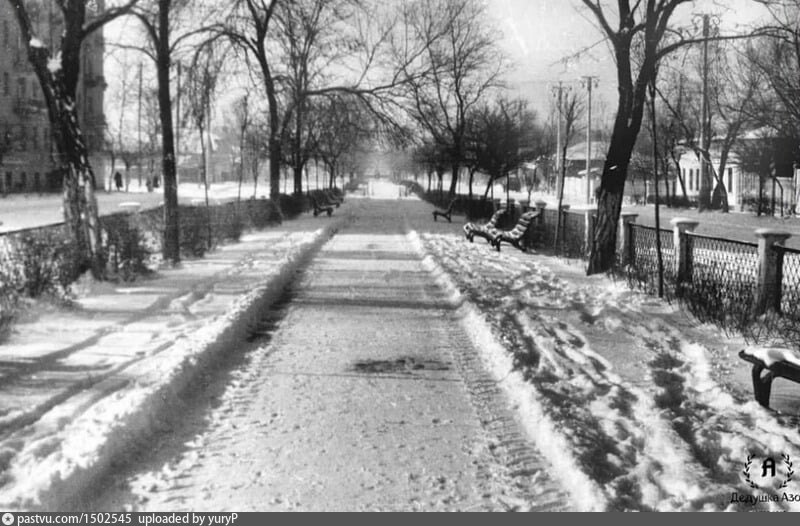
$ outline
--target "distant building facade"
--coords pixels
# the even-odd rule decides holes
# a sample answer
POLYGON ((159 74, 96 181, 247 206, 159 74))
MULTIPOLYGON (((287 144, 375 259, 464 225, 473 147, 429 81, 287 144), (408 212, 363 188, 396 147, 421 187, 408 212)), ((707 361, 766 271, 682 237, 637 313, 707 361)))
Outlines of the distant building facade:
MULTIPOLYGON (((0 2, 0 153, 0 189, 1 193, 60 191, 61 177, 53 158, 54 148, 46 104, 36 76, 28 60, 26 45, 22 40, 15 16, 8 2, 0 2)), ((103 106, 106 83, 103 75, 104 39, 101 31, 96 31, 85 40, 82 51, 80 76, 76 105, 80 125, 88 147, 90 160, 97 176, 97 185, 102 185, 106 161, 103 152, 105 121, 103 106)), ((55 52, 63 27, 61 15, 54 2, 39 0, 26 1, 37 37, 55 52)), ((104 9, 104 0, 94 2, 100 10, 104 9)))
MULTIPOLYGON (((771 198, 774 192, 778 207, 793 208, 796 204, 797 172, 793 155, 794 149, 790 139, 779 137, 769 130, 757 129, 743 134, 729 154, 724 171, 720 174, 727 193, 728 206, 743 208, 758 197, 761 190, 763 199, 771 198)), ((687 196, 691 199, 697 199, 700 191, 700 180, 701 168, 698 156, 693 151, 688 151, 680 157, 681 174, 686 186, 687 196)), ((711 162, 714 170, 718 169, 720 162, 720 148, 716 141, 712 141, 710 150, 711 162)), ((718 178, 712 178, 712 192, 718 183, 718 178)))

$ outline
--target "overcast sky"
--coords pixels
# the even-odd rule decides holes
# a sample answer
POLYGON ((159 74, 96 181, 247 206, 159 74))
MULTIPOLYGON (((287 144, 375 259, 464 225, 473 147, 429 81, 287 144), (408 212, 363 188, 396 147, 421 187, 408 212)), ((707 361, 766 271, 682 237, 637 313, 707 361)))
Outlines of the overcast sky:
MULTIPOLYGON (((616 69, 607 44, 592 17, 580 0, 486 0, 487 9, 502 34, 502 44, 515 64, 510 79, 514 88, 532 102, 541 112, 550 106, 552 95, 551 87, 560 80, 573 83, 576 89, 581 88, 577 81, 584 75, 598 76, 599 82, 595 95, 594 113, 604 115, 605 119, 611 119, 616 109, 616 69), (591 50, 579 60, 564 62, 568 57, 592 46, 591 50)), ((718 15, 723 30, 731 31, 745 27, 764 13, 753 0, 699 0, 680 9, 676 14, 676 20, 690 23, 694 14, 711 13, 718 15)))

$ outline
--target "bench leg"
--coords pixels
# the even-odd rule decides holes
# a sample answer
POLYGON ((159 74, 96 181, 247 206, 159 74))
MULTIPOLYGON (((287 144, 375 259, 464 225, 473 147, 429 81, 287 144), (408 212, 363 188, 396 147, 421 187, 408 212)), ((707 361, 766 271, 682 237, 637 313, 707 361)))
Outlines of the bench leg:
POLYGON ((771 371, 767 370, 760 364, 754 364, 752 370, 752 378, 755 398, 758 403, 766 408, 769 408, 769 402, 771 391, 771 386, 774 376, 771 371))

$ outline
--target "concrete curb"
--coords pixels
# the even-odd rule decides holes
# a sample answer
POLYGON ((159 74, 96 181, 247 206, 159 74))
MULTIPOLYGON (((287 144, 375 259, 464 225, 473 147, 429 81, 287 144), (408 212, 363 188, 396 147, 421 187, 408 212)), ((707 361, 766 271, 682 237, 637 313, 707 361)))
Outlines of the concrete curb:
POLYGON ((238 299, 230 309, 188 338, 176 342, 153 359, 136 363, 94 386, 92 390, 105 395, 51 439, 49 445, 40 443, 26 444, 27 453, 18 456, 24 460, 11 465, 9 469, 15 483, 0 495, 0 508, 15 511, 65 511, 81 494, 99 481, 113 466, 113 459, 122 457, 157 428, 170 406, 176 402, 178 397, 204 369, 213 364, 230 345, 240 342, 265 309, 277 301, 294 278, 295 270, 305 265, 336 232, 341 224, 342 220, 328 224, 314 232, 312 239, 302 244, 282 261, 280 265, 261 285, 238 299))
POLYGON ((525 380, 520 372, 514 370, 511 355, 494 336, 490 325, 477 307, 466 298, 448 273, 425 248, 416 231, 408 229, 407 237, 423 259, 423 265, 433 276, 437 284, 448 293, 451 305, 455 308, 463 328, 478 350, 484 365, 514 405, 524 431, 537 448, 555 467, 553 475, 571 495, 578 511, 604 511, 606 506, 592 506, 588 504, 607 501, 606 492, 580 470, 578 461, 572 457, 567 441, 558 430, 557 425, 545 413, 536 390, 525 380), (547 441, 544 437, 553 438, 547 441))

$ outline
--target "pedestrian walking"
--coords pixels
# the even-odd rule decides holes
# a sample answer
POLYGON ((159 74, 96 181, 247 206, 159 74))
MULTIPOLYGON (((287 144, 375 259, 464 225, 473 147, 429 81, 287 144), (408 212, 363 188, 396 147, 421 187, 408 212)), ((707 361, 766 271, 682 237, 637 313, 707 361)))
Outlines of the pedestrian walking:
POLYGON ((123 182, 121 173, 118 171, 114 174, 114 178, 116 189, 117 191, 121 191, 122 189, 123 182))

